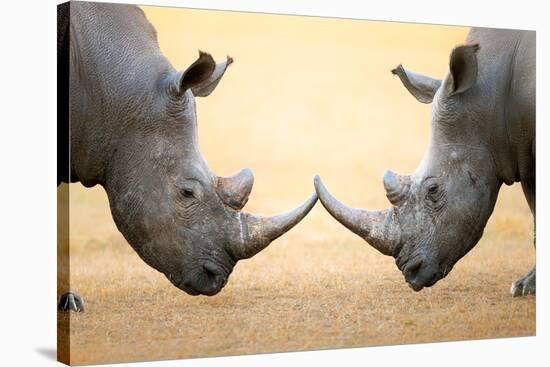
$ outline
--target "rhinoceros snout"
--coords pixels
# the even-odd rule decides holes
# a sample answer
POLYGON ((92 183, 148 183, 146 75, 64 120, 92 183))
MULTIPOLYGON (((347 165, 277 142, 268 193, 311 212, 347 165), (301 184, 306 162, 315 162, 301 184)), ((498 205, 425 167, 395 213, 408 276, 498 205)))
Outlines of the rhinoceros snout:
POLYGON ((177 287, 189 294, 194 296, 199 295, 213 296, 220 292, 227 283, 229 275, 229 272, 222 267, 211 261, 207 261, 194 271, 187 274, 179 283, 175 284, 177 287))
POLYGON ((404 266, 403 273, 407 282, 411 288, 415 291, 419 291, 426 287, 430 287, 436 283, 441 277, 441 275, 437 266, 427 263, 422 259, 417 259, 404 266))

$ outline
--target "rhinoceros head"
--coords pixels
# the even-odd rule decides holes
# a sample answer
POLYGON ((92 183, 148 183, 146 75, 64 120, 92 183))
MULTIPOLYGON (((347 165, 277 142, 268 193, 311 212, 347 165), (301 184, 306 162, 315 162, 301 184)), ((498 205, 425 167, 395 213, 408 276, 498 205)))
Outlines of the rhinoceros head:
POLYGON ((392 71, 400 78, 406 88, 422 103, 429 103, 433 101, 430 144, 421 163, 415 172, 409 176, 399 175, 389 171, 384 172, 383 184, 392 207, 382 211, 373 211, 351 208, 336 200, 327 190, 317 176, 315 180, 316 189, 322 203, 331 215, 382 253, 395 257, 397 265, 412 288, 417 291, 434 284, 448 274, 457 261, 475 246, 493 209, 500 184, 497 178, 495 164, 489 147, 491 143, 487 138, 491 136, 483 111, 488 109, 481 105, 487 98, 480 98, 481 91, 475 83, 478 77, 476 54, 478 45, 468 45, 455 48, 450 59, 450 70, 443 82, 405 70, 401 65, 392 71))
MULTIPOLYGON (((199 150, 195 106, 195 97, 210 95, 232 60, 216 65, 211 56, 201 52, 199 59, 183 72, 174 71, 161 76, 158 81, 156 96, 143 101, 146 111, 127 111, 141 123, 125 126, 112 157, 106 187, 114 219, 121 232, 144 261, 164 274, 177 287, 192 295, 214 295, 222 289, 238 260, 252 257, 299 222, 313 207, 317 198, 315 194, 299 207, 291 211, 271 217, 256 216, 241 211, 248 199, 254 180, 251 170, 245 169, 231 177, 219 177, 213 173, 199 150)), ((225 144, 239 144, 240 142, 226 140, 225 144)))

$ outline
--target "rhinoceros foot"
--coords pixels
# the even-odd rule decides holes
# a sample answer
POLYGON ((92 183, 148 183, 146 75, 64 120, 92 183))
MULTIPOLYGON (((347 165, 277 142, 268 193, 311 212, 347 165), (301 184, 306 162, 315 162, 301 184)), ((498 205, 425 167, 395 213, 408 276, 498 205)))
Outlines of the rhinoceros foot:
POLYGON ((512 283, 511 289, 511 293, 513 297, 524 296, 532 294, 532 295, 536 295, 536 267, 534 267, 527 275, 520 279, 512 283))
POLYGON ((78 312, 84 312, 84 302, 82 298, 79 294, 72 292, 68 292, 61 295, 59 299, 58 306, 58 310, 67 312, 71 311, 78 312))

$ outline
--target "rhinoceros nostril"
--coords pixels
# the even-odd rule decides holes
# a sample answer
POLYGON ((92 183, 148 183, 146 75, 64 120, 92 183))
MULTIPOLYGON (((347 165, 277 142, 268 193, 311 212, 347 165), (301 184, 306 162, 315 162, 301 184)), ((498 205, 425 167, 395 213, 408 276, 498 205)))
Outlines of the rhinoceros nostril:
POLYGON ((209 277, 214 277, 219 275, 223 273, 219 267, 213 263, 208 261, 203 264, 203 268, 209 277))
POLYGON ((418 271, 421 268, 423 261, 422 259, 418 259, 414 260, 405 266, 404 271, 405 275, 407 275, 414 276, 418 271))
POLYGON ((224 272, 222 268, 211 262, 207 262, 203 264, 203 268, 208 278, 208 282, 213 289, 219 290, 224 287, 227 281, 227 277, 224 272))

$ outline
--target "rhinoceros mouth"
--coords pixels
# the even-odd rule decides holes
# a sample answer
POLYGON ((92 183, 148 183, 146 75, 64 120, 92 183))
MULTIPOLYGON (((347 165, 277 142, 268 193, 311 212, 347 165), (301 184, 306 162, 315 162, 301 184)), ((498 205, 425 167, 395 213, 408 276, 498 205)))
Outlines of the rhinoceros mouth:
POLYGON ((445 276, 448 272, 442 272, 438 265, 421 256, 416 256, 409 260, 403 261, 396 261, 397 264, 410 288, 417 292, 423 289, 434 285, 445 276))
POLYGON ((186 272, 176 279, 170 275, 168 278, 176 287, 193 296, 201 295, 212 296, 218 294, 225 286, 232 271, 232 266, 229 270, 227 266, 223 266, 210 260, 208 260, 199 265, 194 267, 192 271, 186 272))
POLYGON ((188 294, 192 296, 200 296, 198 295, 212 296, 217 294, 224 288, 228 281, 228 277, 223 277, 213 285, 206 287, 201 289, 194 285, 192 281, 183 281, 173 284, 178 288, 182 290, 188 294))
POLYGON ((407 280, 407 284, 408 284, 410 288, 417 292, 422 290, 422 289, 431 287, 437 283, 437 282, 442 278, 438 276, 434 276, 431 280, 428 280, 428 282, 423 284, 421 283, 417 283, 416 281, 412 280, 407 280))
POLYGON ((190 285, 186 283, 179 283, 174 285, 178 288, 182 290, 186 293, 192 296, 197 296, 201 294, 200 292, 195 289, 190 285))

